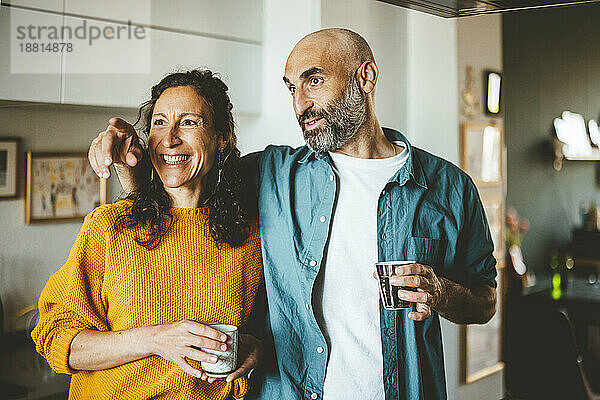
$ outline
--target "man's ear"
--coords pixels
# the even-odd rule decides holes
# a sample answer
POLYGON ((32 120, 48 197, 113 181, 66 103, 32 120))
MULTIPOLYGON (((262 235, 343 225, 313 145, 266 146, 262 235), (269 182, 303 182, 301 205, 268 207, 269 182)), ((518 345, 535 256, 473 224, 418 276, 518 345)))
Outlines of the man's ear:
POLYGON ((356 73, 358 83, 362 90, 366 93, 372 93, 375 89, 379 73, 378 67, 376 66, 375 62, 371 60, 367 60, 359 67, 356 73))

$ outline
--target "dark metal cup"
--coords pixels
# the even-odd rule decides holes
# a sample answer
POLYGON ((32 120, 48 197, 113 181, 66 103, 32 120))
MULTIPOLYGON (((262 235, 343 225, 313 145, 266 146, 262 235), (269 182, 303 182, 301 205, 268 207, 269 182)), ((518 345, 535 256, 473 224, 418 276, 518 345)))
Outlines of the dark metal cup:
POLYGON ((402 265, 412 264, 417 261, 389 261, 387 262, 379 262, 375 264, 379 283, 382 302, 385 308, 391 310, 396 310, 408 308, 412 307, 412 303, 408 301, 402 300, 398 297, 398 289, 411 290, 414 288, 393 286, 390 283, 390 277, 395 276, 395 268, 402 265))

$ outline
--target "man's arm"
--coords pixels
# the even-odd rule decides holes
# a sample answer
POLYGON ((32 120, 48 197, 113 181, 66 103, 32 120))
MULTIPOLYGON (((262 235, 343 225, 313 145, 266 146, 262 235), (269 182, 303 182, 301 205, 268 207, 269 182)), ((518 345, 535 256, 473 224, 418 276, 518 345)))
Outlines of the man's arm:
POLYGON ((390 284, 396 286, 411 287, 417 289, 414 291, 399 289, 398 294, 400 299, 416 303, 416 311, 410 312, 409 317, 416 321, 421 321, 431 317, 431 308, 443 317, 457 324, 483 324, 489 321, 495 313, 496 305, 496 289, 486 284, 480 284, 467 287, 442 277, 438 277, 430 266, 415 263, 396 267, 396 276, 390 277, 390 284))
POLYGON ((98 176, 105 179, 110 177, 110 173, 109 166, 114 165, 120 182, 125 192, 129 193, 136 188, 136 166, 141 159, 143 152, 136 132, 133 126, 120 118, 110 118, 108 126, 106 130, 101 132, 91 143, 88 153, 88 158, 93 169, 98 176))

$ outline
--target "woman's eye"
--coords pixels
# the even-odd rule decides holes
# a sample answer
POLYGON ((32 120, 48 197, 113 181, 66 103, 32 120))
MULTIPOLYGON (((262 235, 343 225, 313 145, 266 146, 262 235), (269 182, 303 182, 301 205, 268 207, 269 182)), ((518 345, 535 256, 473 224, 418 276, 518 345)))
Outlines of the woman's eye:
POLYGON ((155 119, 157 120, 154 120, 153 125, 156 126, 160 126, 164 125, 164 120, 159 119, 155 119))
POLYGON ((192 126, 192 127, 201 125, 201 120, 198 121, 190 119, 185 119, 187 120, 183 120, 181 123, 182 126, 192 126))
POLYGON ((289 87, 290 94, 292 94, 292 96, 295 92, 295 87, 289 87))
POLYGON ((309 81, 312 86, 315 86, 321 83, 323 79, 319 77, 314 77, 310 78, 310 81, 309 81))

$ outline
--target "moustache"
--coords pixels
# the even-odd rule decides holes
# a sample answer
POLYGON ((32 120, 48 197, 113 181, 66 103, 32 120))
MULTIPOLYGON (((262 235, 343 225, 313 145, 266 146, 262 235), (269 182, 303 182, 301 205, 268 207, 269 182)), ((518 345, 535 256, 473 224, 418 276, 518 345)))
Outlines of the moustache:
POLYGON ((313 118, 322 118, 329 122, 328 118, 329 114, 325 111, 320 109, 311 109, 307 110, 298 116, 297 117, 299 124, 303 127, 306 120, 313 118))

